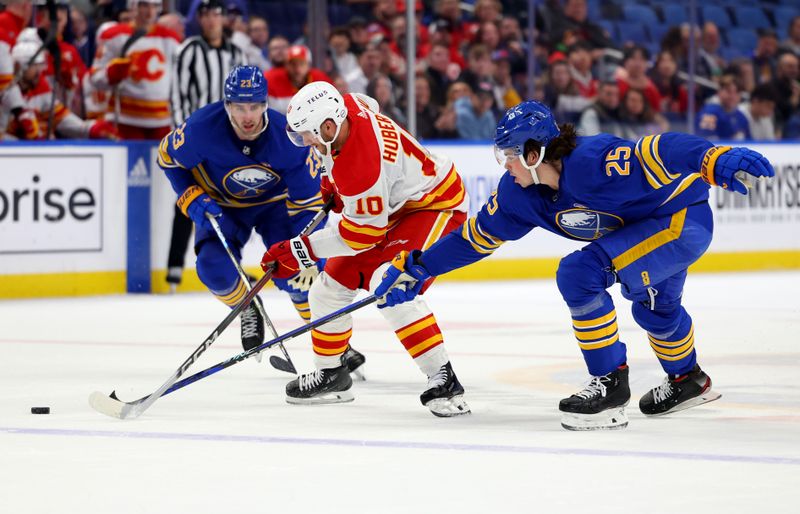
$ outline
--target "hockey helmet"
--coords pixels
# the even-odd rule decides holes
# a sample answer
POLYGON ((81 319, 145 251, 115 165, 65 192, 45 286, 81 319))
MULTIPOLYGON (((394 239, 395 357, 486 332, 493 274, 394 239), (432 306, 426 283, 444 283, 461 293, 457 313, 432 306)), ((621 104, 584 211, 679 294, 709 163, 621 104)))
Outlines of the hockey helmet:
POLYGON ((13 61, 24 67, 34 64, 45 64, 45 52, 42 48, 43 44, 35 28, 26 28, 21 31, 13 48, 11 53, 13 61))
POLYGON ((326 146, 330 155, 330 144, 338 137, 343 121, 347 118, 348 111, 341 94, 332 84, 322 81, 317 81, 306 85, 297 92, 291 100, 287 109, 287 134, 292 142, 297 146, 301 147, 308 146, 310 141, 317 141, 326 146), (322 138, 320 127, 328 118, 336 124, 336 131, 331 141, 326 141, 322 138))
POLYGON ((508 159, 518 157, 525 168, 531 171, 535 184, 540 183, 535 169, 540 165, 544 158, 546 146, 559 135, 560 131, 550 110, 543 104, 537 101, 525 101, 508 110, 498 124, 496 130, 494 152, 498 163, 504 164, 508 159), (525 143, 531 139, 540 145, 539 157, 537 162, 532 165, 528 165, 523 154, 525 143))
POLYGON ((224 85, 224 97, 226 102, 237 103, 267 103, 267 81, 259 67, 248 65, 241 65, 236 67, 229 73, 224 85))

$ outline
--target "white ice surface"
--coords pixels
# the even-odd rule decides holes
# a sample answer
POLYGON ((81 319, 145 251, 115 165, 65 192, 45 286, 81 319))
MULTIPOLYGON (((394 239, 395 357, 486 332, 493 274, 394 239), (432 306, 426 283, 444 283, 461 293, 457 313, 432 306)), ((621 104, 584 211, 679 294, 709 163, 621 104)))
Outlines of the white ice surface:
MULTIPOLYGON (((799 513, 800 504, 800 273, 690 275, 683 302, 694 318, 699 361, 723 396, 719 401, 667 417, 645 419, 635 406, 640 396, 664 377, 642 331, 633 324, 628 303, 615 292, 622 336, 628 347, 633 397, 626 431, 575 433, 560 428, 557 402, 581 387, 587 375, 554 281, 438 284, 427 295, 443 329, 453 365, 466 390, 473 415, 454 419, 435 419, 417 400, 426 382, 373 306, 356 313, 353 346, 366 354, 368 382, 354 384, 356 399, 352 404, 308 407, 286 405, 282 391, 290 376, 250 359, 162 398, 137 420, 119 421, 91 411, 86 399, 93 390, 117 391, 121 399, 132 400, 155 390, 222 320, 227 310, 208 294, 168 296, 137 295, 0 302, 0 513, 101 513, 495 513, 630 512, 643 513, 799 513), (50 406, 51 415, 30 415, 32 406, 50 406)), ((237 323, 233 324, 190 371, 195 372, 239 352, 237 323)), ((300 325, 287 297, 271 289, 262 297, 281 333, 300 325)), ((306 335, 286 345, 303 370, 311 367, 310 340, 306 335)))

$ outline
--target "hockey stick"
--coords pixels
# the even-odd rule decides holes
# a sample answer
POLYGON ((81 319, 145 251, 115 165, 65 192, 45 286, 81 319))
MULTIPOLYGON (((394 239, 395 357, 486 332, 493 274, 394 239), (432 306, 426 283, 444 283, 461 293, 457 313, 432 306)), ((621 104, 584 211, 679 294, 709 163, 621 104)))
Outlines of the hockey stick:
MULTIPOLYGON (((178 379, 184 370, 196 359, 195 355, 191 356, 172 377, 154 393, 131 402, 123 402, 114 395, 106 396, 98 391, 90 395, 90 405, 97 411, 103 414, 121 419, 137 418, 160 397, 166 395, 251 357, 266 349, 303 334, 338 318, 376 302, 380 298, 371 295, 363 299, 278 337, 203 370, 179 381, 178 379)), ((250 302, 255 294, 262 286, 263 276, 240 305, 250 302)), ((217 335, 216 330, 210 337, 209 345, 217 335)), ((199 350, 198 357, 206 347, 201 346, 199 350)))
MULTIPOLYGON (((179 367, 158 390, 148 396, 129 404, 121 402, 117 399, 114 391, 108 396, 98 391, 93 392, 89 398, 90 406, 99 412, 122 419, 129 417, 137 417, 170 388, 186 371, 211 345, 253 299, 257 294, 271 278, 272 274, 271 270, 265 273, 245 296, 242 300, 223 320, 201 344, 179 367)), ((309 227, 318 225, 327 213, 334 205, 332 198, 325 205, 314 217, 304 230, 309 227)), ((262 350, 267 347, 263 344, 251 350, 262 350)))
MULTIPOLYGON (((227 240, 220 227, 215 217, 209 213, 205 213, 235 268, 236 269, 248 292, 252 289, 250 282, 229 246, 227 240)), ((270 359, 270 363, 278 370, 296 374, 296 369, 283 344, 279 344, 278 347, 285 357, 285 360, 281 359, 275 355, 276 359, 270 359), (279 365, 276 366, 276 360, 279 365)), ((263 318, 272 335, 273 338, 278 336, 277 332, 262 304, 257 301, 254 304, 263 318)), ((303 234, 306 234, 315 228, 313 224, 304 229, 303 234)), ((260 354, 255 357, 258 362, 262 361, 260 354)))

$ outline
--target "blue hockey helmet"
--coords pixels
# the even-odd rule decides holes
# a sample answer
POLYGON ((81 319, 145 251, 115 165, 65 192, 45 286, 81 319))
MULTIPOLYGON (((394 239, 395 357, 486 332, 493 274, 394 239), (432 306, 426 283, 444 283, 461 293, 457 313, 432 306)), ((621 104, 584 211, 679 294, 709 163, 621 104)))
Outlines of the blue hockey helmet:
POLYGON ((239 65, 232 69, 227 78, 224 85, 224 98, 226 102, 239 103, 267 103, 267 81, 259 67, 249 65, 239 65))
POLYGON ((508 110, 499 122, 496 129, 494 152, 497 160, 502 166, 510 158, 519 157, 523 165, 532 173, 535 183, 539 183, 536 169, 544 159, 545 147, 561 133, 551 112, 548 107, 537 101, 525 101, 508 110), (527 164, 523 154, 525 143, 530 139, 541 145, 538 161, 531 166, 527 164))

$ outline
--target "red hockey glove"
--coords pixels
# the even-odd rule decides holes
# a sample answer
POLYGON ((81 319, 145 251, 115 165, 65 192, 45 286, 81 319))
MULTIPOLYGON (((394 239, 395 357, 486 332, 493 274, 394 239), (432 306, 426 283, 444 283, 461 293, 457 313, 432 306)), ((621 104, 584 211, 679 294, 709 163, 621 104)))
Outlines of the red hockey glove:
POLYGON ((113 86, 125 79, 129 76, 132 64, 132 60, 126 57, 124 58, 114 58, 109 63, 106 71, 109 84, 113 86))
POLYGON ((331 210, 336 213, 341 213, 344 206, 342 201, 334 185, 330 180, 327 175, 322 175, 320 185, 322 200, 326 205, 331 198, 334 198, 334 206, 331 210))
POLYGON ((264 271, 272 270, 272 278, 285 279, 292 277, 300 271, 313 266, 318 259, 313 253, 307 236, 300 236, 293 239, 282 241, 271 246, 264 255, 261 262, 261 266, 264 271))
POLYGON ((24 109, 16 115, 17 131, 17 135, 20 139, 31 140, 41 139, 41 133, 40 128, 36 114, 33 110, 28 109, 24 109))
POLYGON ((98 120, 90 127, 89 134, 90 139, 102 139, 119 140, 119 134, 115 124, 106 120, 98 120))

